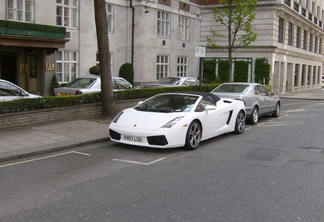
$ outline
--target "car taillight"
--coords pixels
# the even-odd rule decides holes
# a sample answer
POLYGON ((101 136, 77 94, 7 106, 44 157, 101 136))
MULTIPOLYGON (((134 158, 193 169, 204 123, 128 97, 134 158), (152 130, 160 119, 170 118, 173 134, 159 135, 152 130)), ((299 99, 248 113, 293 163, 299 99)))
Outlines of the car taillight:
POLYGON ((246 102, 242 99, 238 99, 240 98, 236 99, 237 100, 243 101, 244 105, 245 106, 246 106, 246 102))
POLYGON ((76 95, 84 94, 81 92, 83 91, 78 90, 77 90, 75 94, 76 95))

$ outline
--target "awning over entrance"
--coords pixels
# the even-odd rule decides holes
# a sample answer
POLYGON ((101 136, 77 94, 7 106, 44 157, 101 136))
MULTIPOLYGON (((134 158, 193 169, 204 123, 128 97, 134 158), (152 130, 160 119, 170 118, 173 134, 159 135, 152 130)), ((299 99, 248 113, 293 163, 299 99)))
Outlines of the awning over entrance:
POLYGON ((16 35, 12 35, 0 34, 0 46, 14 46, 27 47, 48 48, 65 48, 65 43, 69 41, 69 39, 50 38, 42 37, 28 36, 16 35))
POLYGON ((65 43, 69 41, 66 37, 66 28, 61 26, 55 26, 40 24, 20 22, 14 21, 4 20, 0 20, 0 46, 11 46, 26 47, 47 48, 51 49, 56 48, 65 48, 65 43))

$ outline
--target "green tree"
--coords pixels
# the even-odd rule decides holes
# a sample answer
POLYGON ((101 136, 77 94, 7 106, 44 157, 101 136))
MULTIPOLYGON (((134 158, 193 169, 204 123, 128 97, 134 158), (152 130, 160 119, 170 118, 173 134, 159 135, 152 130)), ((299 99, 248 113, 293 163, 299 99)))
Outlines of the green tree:
POLYGON ((108 36, 108 22, 106 14, 106 4, 105 0, 94 0, 95 21, 96 25, 97 37, 99 57, 100 70, 101 86, 101 99, 102 117, 112 117, 114 108, 113 91, 112 79, 110 63, 105 61, 110 61, 109 39, 108 36))
POLYGON ((257 0, 219 0, 220 5, 213 8, 214 20, 224 26, 227 31, 227 35, 222 34, 218 32, 213 28, 211 28, 211 32, 212 36, 207 38, 208 42, 208 47, 222 48, 228 48, 228 79, 231 83, 233 81, 232 76, 232 54, 236 49, 240 47, 249 46, 252 42, 256 40, 257 34, 252 31, 252 23, 255 18, 256 13, 254 11, 257 4, 257 0), (217 36, 228 39, 228 46, 221 46, 216 43, 217 36))

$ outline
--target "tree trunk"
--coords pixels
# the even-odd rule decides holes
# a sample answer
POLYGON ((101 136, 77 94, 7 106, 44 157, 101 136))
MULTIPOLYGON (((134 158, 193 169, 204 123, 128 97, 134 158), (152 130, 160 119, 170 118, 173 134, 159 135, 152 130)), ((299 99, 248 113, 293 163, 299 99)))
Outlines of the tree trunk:
POLYGON ((94 0, 95 20, 96 26, 98 47, 99 57, 100 70, 101 84, 101 97, 102 117, 113 117, 114 104, 113 93, 112 80, 110 58, 109 42, 108 31, 108 22, 106 14, 106 5, 105 0, 94 0))
MULTIPOLYGON (((228 80, 229 82, 233 82, 232 75, 232 44, 232 16, 230 13, 229 18, 229 20, 228 25, 229 23, 228 32, 228 37, 229 35, 228 42, 228 80)), ((232 1, 233 0, 229 0, 228 5, 229 8, 231 12, 232 10, 232 6, 233 8, 232 1)))

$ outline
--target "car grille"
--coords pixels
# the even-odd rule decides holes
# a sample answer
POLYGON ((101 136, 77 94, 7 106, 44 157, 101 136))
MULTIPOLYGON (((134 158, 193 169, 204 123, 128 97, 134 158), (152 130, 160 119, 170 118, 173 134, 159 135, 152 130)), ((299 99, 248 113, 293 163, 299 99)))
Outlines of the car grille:
POLYGON ((115 139, 116 140, 120 140, 121 138, 121 134, 114 131, 110 129, 109 131, 111 138, 115 139))
POLYGON ((167 140, 165 136, 150 136, 152 137, 147 137, 148 143, 151 145, 157 145, 164 146, 168 144, 167 140))

